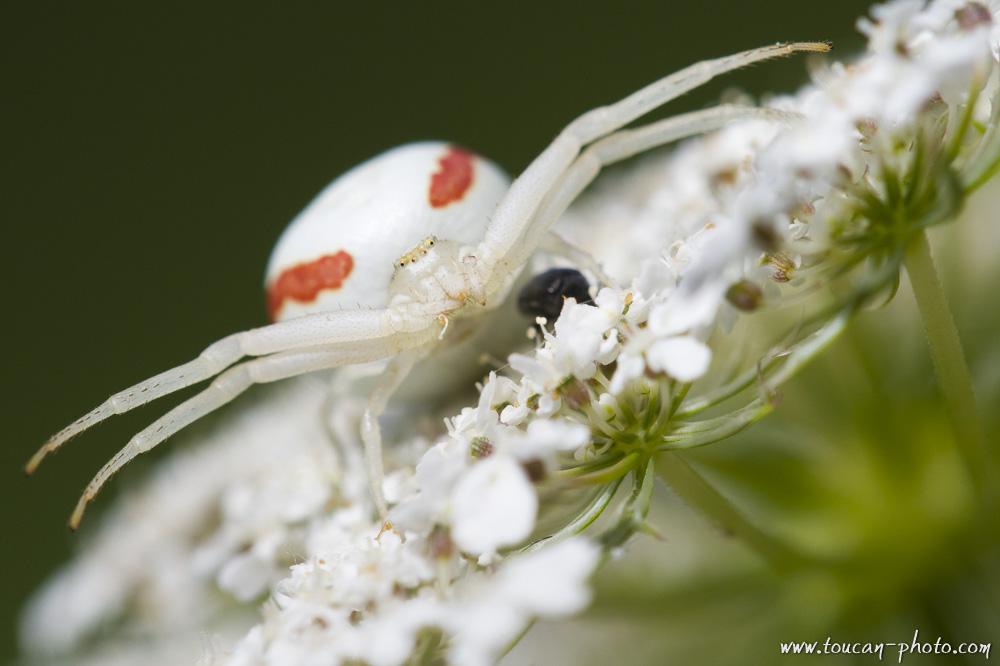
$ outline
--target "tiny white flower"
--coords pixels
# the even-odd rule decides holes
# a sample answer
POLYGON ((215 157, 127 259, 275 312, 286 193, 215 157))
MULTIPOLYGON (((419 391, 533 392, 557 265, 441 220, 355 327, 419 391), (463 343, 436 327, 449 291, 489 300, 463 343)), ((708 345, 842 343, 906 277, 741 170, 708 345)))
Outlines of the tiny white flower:
POLYGON ((448 514, 453 488, 468 467, 468 454, 466 449, 453 441, 439 443, 426 453, 416 467, 416 474, 418 493, 396 505, 391 512, 391 520, 402 528, 422 532, 429 532, 436 522, 448 514))
POLYGON ((641 353, 637 353, 625 351, 618 357, 616 370, 612 377, 609 387, 609 391, 612 395, 618 395, 622 393, 629 382, 642 376, 645 369, 645 360, 641 353))
POLYGON ((479 462, 471 467, 458 483, 452 498, 451 515, 452 537, 462 551, 477 555, 495 553, 499 548, 518 544, 527 538, 534 527, 538 506, 537 495, 523 468, 512 459, 505 456, 495 456, 479 462))
POLYGON ((707 370, 711 359, 711 351, 708 346, 699 340, 690 336, 681 336, 659 340, 650 347, 646 354, 648 364, 651 369, 663 372, 676 379, 683 382, 691 382, 703 376, 707 370))
POLYGON ((571 614, 582 610, 590 601, 591 593, 587 583, 599 560, 600 550, 594 543, 582 538, 574 538, 555 545, 526 557, 514 559, 498 573, 498 592, 510 603, 533 615, 547 616, 571 614))

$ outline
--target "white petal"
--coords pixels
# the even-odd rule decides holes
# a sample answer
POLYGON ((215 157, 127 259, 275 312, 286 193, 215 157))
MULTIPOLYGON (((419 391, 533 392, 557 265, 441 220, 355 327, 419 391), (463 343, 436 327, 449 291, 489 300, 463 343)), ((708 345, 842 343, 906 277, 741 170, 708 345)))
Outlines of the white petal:
POLYGON ((520 424, 528 414, 528 408, 526 404, 521 404, 515 405, 511 404, 506 406, 502 411, 500 417, 500 421, 504 424, 514 426, 520 424))
POLYGON ((653 344, 646 354, 647 363, 651 369, 664 372, 676 379, 683 382, 690 382, 704 375, 708 368, 711 358, 711 351, 704 343, 690 336, 683 336, 661 340, 653 344))
POLYGON ((472 466, 457 484, 452 500, 452 538, 461 550, 475 555, 493 551, 501 547, 516 544, 527 538, 534 527, 538 504, 538 500, 534 488, 523 469, 513 460, 504 456, 494 456, 472 466))
POLYGON ((614 395, 620 394, 624 389, 629 381, 642 375, 646 364, 641 354, 626 353, 620 355, 617 360, 617 366, 609 387, 609 392, 614 395))
POLYGON ((251 551, 233 556, 220 570, 217 579, 219 587, 232 593, 235 598, 240 601, 250 601, 262 594, 271 582, 275 572, 275 567, 273 563, 262 559, 251 551))
POLYGON ((649 317, 649 328, 659 336, 678 335, 712 323, 722 299, 724 289, 720 287, 721 283, 703 284, 700 289, 676 292, 664 303, 653 308, 649 317))
POLYGON ((643 297, 648 298, 661 292, 666 292, 675 286, 675 277, 665 262, 659 258, 654 259, 647 259, 642 262, 639 275, 634 282, 635 287, 643 297))
POLYGON ((607 316, 617 317, 623 311, 623 302, 621 294, 617 290, 605 287, 599 291, 594 300, 594 304, 607 316))
POLYGON ((511 561, 498 573, 500 592, 509 603, 531 614, 544 615, 559 615, 573 613, 583 609, 589 603, 591 596, 588 580, 598 561, 600 548, 585 538, 574 538, 511 561))
POLYGON ((537 450, 538 454, 547 454, 551 451, 573 451, 590 441, 590 429, 582 424, 545 419, 532 421, 527 428, 525 444, 533 450, 537 450))

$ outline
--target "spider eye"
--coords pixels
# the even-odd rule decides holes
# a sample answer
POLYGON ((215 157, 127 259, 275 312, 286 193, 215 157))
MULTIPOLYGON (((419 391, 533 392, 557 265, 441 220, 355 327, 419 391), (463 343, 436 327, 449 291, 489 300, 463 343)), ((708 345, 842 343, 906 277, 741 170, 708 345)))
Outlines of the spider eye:
POLYGON ((589 293, 589 283, 579 270, 568 268, 554 268, 535 276, 522 289, 519 295, 517 306, 522 313, 533 318, 541 316, 552 322, 557 319, 562 309, 564 300, 571 297, 581 304, 588 304, 592 303, 589 293))

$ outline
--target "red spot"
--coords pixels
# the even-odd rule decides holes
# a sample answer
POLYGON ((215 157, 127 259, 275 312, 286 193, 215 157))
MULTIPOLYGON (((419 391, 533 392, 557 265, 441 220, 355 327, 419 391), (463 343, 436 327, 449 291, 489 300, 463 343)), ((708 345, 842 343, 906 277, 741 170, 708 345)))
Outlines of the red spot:
POLYGON ((312 302, 321 291, 327 289, 338 289, 353 270, 353 258, 343 249, 334 254, 324 256, 313 261, 297 265, 282 272, 267 290, 267 304, 269 319, 274 322, 286 299, 290 299, 302 303, 312 302))
POLYGON ((469 151, 452 145, 446 154, 439 159, 439 170, 432 174, 429 191, 429 200, 431 207, 440 208, 456 201, 461 200, 473 181, 473 162, 475 155, 469 151))

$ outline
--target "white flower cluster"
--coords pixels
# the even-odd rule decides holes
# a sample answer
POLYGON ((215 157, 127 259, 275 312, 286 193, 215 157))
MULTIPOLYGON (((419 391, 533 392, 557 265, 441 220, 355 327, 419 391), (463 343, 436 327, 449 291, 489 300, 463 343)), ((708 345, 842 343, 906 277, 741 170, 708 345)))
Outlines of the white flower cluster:
POLYGON ((264 607, 265 621, 253 629, 224 662, 234 664, 273 663, 277 664, 332 663, 358 659, 374 665, 404 663, 415 653, 431 653, 447 640, 446 655, 451 662, 472 665, 493 663, 533 618, 574 613, 587 606, 590 596, 585 583, 597 562, 597 548, 584 540, 567 541, 544 551, 517 558, 490 576, 469 575, 468 565, 439 533, 410 534, 404 542, 396 532, 377 538, 368 518, 340 517, 317 529, 314 536, 325 554, 293 567, 291 576, 279 586, 273 602, 264 607))
POLYGON ((393 471, 387 482, 395 531, 382 532, 347 457, 339 461, 320 420, 321 400, 307 382, 296 382, 268 408, 244 415, 203 448, 168 465, 152 486, 132 495, 84 555, 41 594, 26 621, 29 644, 66 648, 127 608, 152 634, 190 623, 217 628, 226 607, 211 586, 241 602, 271 591, 261 622, 235 643, 211 641, 203 660, 211 664, 403 663, 417 655, 442 655, 454 664, 486 664, 497 660, 537 616, 576 613, 589 602, 589 578, 605 554, 643 527, 652 461, 658 451, 713 442, 759 418, 769 407, 769 392, 840 329, 827 325, 899 276, 899 251, 911 233, 953 216, 964 196, 998 169, 997 98, 1000 1, 899 0, 876 8, 859 26, 869 38, 869 53, 855 64, 829 66, 796 96, 772 99, 773 107, 802 117, 787 124, 743 121, 606 179, 559 222, 560 231, 599 260, 614 282, 597 289, 590 304, 567 299, 560 316, 529 352, 512 354, 504 374, 490 373, 476 406, 461 410, 413 468, 393 471), (747 352, 733 330, 737 321, 797 304, 847 275, 851 286, 758 354, 747 352), (631 473, 634 489, 598 542, 582 536, 631 473), (704 411, 748 391, 741 407, 707 419, 704 411), (728 345, 743 353, 736 363, 718 351, 728 345))
POLYGON ((287 575, 289 563, 301 553, 309 519, 323 514, 336 495, 341 469, 320 418, 325 393, 311 382, 289 382, 267 395, 267 403, 244 410, 209 435, 207 445, 187 448, 171 457, 145 485, 127 492, 77 559, 49 583, 26 610, 23 641, 50 652, 68 652, 117 615, 126 613, 138 620, 133 630, 142 635, 154 635, 168 627, 210 625, 215 615, 224 611, 225 599, 214 592, 215 586, 240 602, 255 599, 287 575))

